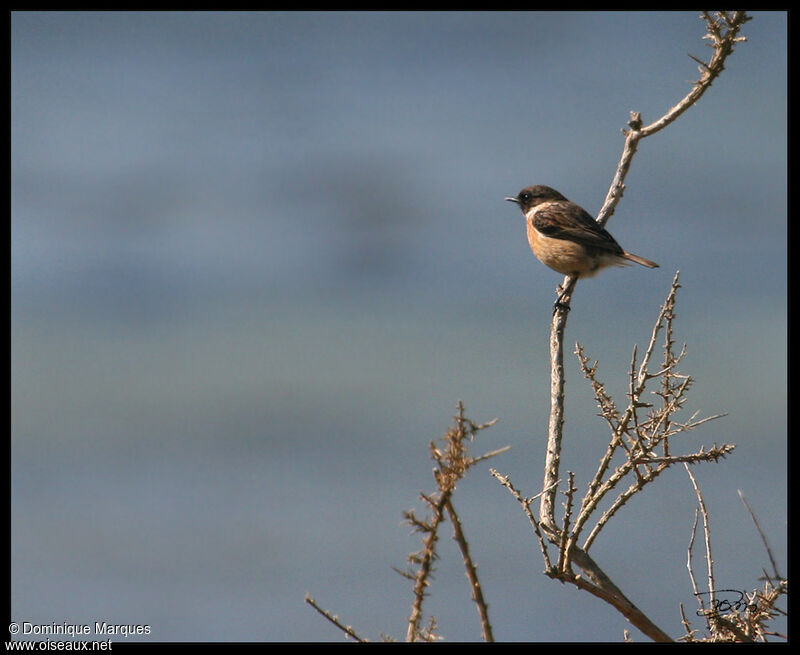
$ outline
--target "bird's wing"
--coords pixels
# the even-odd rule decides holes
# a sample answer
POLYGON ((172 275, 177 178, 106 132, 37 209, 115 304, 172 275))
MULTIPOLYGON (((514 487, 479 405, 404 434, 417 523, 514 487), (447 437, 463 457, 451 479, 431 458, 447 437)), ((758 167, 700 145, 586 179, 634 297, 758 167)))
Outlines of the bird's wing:
POLYGON ((534 214, 533 225, 540 233, 548 237, 576 242, 582 245, 620 254, 624 251, 612 236, 602 227, 583 209, 571 202, 562 203, 553 202, 539 208, 534 214))

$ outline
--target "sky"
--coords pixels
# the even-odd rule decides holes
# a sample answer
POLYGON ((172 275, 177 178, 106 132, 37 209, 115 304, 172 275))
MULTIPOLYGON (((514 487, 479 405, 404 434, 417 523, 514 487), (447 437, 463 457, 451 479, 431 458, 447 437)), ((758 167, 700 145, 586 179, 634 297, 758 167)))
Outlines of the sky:
MULTIPOLYGON (((404 638, 412 597, 410 583, 395 572, 420 545, 401 516, 434 488, 427 444, 445 434, 460 399, 474 421, 499 420, 472 444, 475 455, 510 444, 512 450, 471 471, 454 496, 488 599, 496 639, 506 641, 620 641, 629 624, 607 604, 545 578, 539 549, 519 506, 488 472, 491 465, 531 496, 541 483, 549 401, 548 333, 558 276, 530 254, 519 209, 502 200, 530 184, 547 184, 596 215, 613 177, 631 110, 652 122, 683 97, 699 74, 693 56, 707 58, 703 22, 692 12, 11 12, 11 620, 36 624, 147 625, 150 631, 129 641, 342 641, 343 635, 302 601, 306 593, 369 639, 404 638)), ((680 274, 675 338, 688 347, 681 370, 694 379, 685 415, 727 414, 682 436, 685 453, 720 442, 738 445, 726 460, 693 468, 710 509, 718 584, 730 589, 753 589, 769 559, 736 490, 751 504, 781 566, 787 564, 787 13, 755 11, 724 71, 700 101, 667 129, 641 142, 627 178, 625 194, 607 228, 625 249, 658 262, 660 269, 616 268, 577 285, 567 326, 564 466, 584 489, 609 438, 572 351, 579 341, 619 404, 624 404, 632 347, 645 344, 676 271, 680 274)), ((685 564, 696 499, 685 472, 675 467, 620 512, 596 541, 591 554, 631 599, 670 635, 681 636, 679 605, 695 606, 685 564)), ((448 525, 427 604, 445 641, 479 641, 480 627, 448 525)))

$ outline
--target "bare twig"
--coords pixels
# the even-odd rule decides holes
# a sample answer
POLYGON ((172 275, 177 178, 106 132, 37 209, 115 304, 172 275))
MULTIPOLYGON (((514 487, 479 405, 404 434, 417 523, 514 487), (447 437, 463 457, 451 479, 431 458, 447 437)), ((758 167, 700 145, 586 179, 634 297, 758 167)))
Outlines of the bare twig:
MULTIPOLYGON (((699 508, 695 509, 694 517, 689 544, 687 548, 687 561, 686 566, 694 594, 699 606, 701 615, 705 618, 708 625, 708 613, 705 606, 703 594, 699 590, 694 572, 693 561, 693 549, 696 536, 699 517, 699 508)), ((689 625, 686 621, 684 616, 684 624, 689 625)))
POLYGON ((761 538, 768 555, 772 567, 774 579, 779 580, 783 579, 783 576, 779 573, 776 561, 770 546, 754 512, 745 498, 741 490, 737 490, 739 496, 746 508, 761 538))
MULTIPOLYGON (((707 451, 702 449, 696 453, 686 455, 662 457, 642 457, 636 458, 635 463, 660 464, 670 465, 677 463, 691 464, 703 461, 713 461, 715 462, 729 454, 735 447, 733 444, 724 444, 719 447, 715 446, 707 451)), ((708 419, 719 417, 719 415, 708 419)))
POLYGON ((649 125, 643 127, 641 113, 632 112, 627 131, 624 131, 626 137, 624 147, 617 170, 598 218, 599 224, 604 225, 613 213, 624 192, 625 186, 624 181, 640 140, 656 133, 666 127, 697 102, 723 70, 726 59, 731 54, 736 43, 744 41, 744 37, 738 36, 740 29, 750 18, 742 10, 733 12, 719 12, 716 18, 705 12, 700 15, 709 30, 704 38, 712 41, 713 53, 709 61, 701 66, 700 77, 685 96, 665 114, 649 125))
MULTIPOLYGON (((540 521, 550 532, 557 533, 558 529, 555 517, 555 498, 557 487, 555 483, 559 477, 564 417, 564 387, 563 342, 567 316, 567 312, 562 309, 558 309, 554 312, 549 344, 551 365, 550 408, 547 449, 545 454, 544 477, 541 489, 549 491, 542 493, 540 501, 540 521)), ((563 284, 562 288, 571 290, 577 280, 572 280, 563 284)), ((562 303, 569 303, 571 295, 567 294, 562 299, 562 303)))
POLYGON ((463 404, 460 400, 457 407, 458 412, 454 417, 455 425, 446 431, 443 446, 438 446, 434 441, 430 445, 431 456, 437 465, 433 472, 438 490, 430 496, 421 494, 430 511, 430 518, 419 520, 412 510, 404 513, 406 520, 415 530, 424 533, 422 550, 409 556, 410 562, 415 566, 412 607, 408 622, 406 641, 431 640, 435 638, 433 631, 435 624, 432 618, 428 628, 422 628, 422 607, 433 569, 433 564, 437 558, 436 548, 439 527, 447 512, 453 522, 455 538, 460 547, 465 563, 467 577, 470 581, 474 599, 478 607, 484 638, 493 639, 491 628, 488 618, 488 605, 484 599, 477 576, 477 568, 473 563, 463 531, 451 501, 457 483, 471 466, 506 451, 508 447, 498 449, 477 457, 468 456, 467 445, 478 432, 495 424, 496 419, 480 425, 465 417, 463 404))
POLYGON ((345 635, 353 639, 358 642, 367 642, 368 640, 360 637, 351 627, 343 624, 339 621, 338 617, 321 608, 309 594, 306 594, 304 601, 312 607, 321 615, 345 633, 345 635))
MULTIPOLYGON (((503 485, 522 506, 538 540, 545 564, 546 572, 553 569, 550 559, 545 539, 540 528, 540 525, 531 509, 531 503, 548 490, 544 490, 538 494, 532 497, 524 498, 518 490, 513 486, 508 477, 500 474, 494 469, 490 469, 491 474, 503 485)), ((559 481, 553 484, 557 485, 559 481)))
POLYGON ((682 640, 688 642, 695 642, 694 636, 696 632, 691 626, 685 614, 683 603, 680 603, 679 607, 680 611, 681 619, 683 625, 686 633, 682 640))
POLYGON ((414 580, 412 609, 408 621, 407 641, 415 641, 421 635, 420 624, 422 617, 422 606, 433 567, 433 563, 436 557, 435 546, 438 539, 438 526, 444 518, 443 509, 450 492, 441 496, 438 502, 431 502, 429 498, 423 495, 433 511, 433 516, 431 522, 419 521, 410 511, 404 514, 407 521, 417 529, 425 533, 422 550, 409 556, 409 560, 418 566, 414 580))
POLYGON ((559 548, 559 558, 558 569, 563 572, 567 572, 570 567, 570 556, 574 542, 574 536, 570 534, 570 524, 572 516, 574 495, 577 490, 574 483, 574 473, 570 471, 568 474, 568 482, 567 489, 565 493, 566 497, 563 524, 563 529, 561 533, 561 542, 559 548))
POLYGON ((715 593, 713 563, 713 559, 711 551, 709 516, 700 488, 688 464, 684 463, 685 470, 690 479, 698 501, 699 510, 702 518, 704 539, 706 553, 707 575, 709 605, 713 608, 715 607, 715 593))
POLYGON ((624 491, 620 493, 611 505, 601 516, 597 521, 584 543, 583 547, 588 550, 603 528, 614 514, 634 495, 643 489, 646 484, 652 481, 665 470, 668 468, 668 464, 662 464, 658 467, 638 476, 637 480, 633 483, 624 491))
POLYGON ((484 641, 489 642, 495 642, 488 614, 488 605, 485 600, 477 573, 477 568, 470 555, 468 543, 464 535, 461 522, 453 507, 451 498, 445 506, 453 526, 454 538, 460 548, 464 562, 466 576, 470 584, 472 598, 477 607, 484 641))

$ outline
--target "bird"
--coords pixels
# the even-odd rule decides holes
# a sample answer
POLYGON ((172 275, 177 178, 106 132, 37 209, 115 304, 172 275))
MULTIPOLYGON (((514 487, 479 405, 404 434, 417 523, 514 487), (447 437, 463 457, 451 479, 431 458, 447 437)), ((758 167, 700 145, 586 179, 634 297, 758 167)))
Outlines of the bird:
MULTIPOLYGON (((542 263, 559 273, 582 279, 594 276, 603 268, 609 266, 625 266, 633 262, 648 268, 657 268, 658 264, 648 259, 625 251, 608 231, 603 228, 589 213, 554 189, 544 185, 534 185, 522 189, 516 196, 504 198, 518 205, 525 216, 528 240, 531 250, 542 263)), ((560 306, 564 291, 556 302, 556 307, 560 306)))

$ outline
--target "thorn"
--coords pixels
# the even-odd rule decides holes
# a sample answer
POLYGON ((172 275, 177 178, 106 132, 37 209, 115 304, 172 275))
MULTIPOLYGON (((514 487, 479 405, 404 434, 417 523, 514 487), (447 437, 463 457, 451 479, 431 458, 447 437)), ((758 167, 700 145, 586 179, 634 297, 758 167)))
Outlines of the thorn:
POLYGON ((696 62, 704 69, 710 72, 710 67, 703 61, 697 57, 689 53, 686 55, 696 62))

